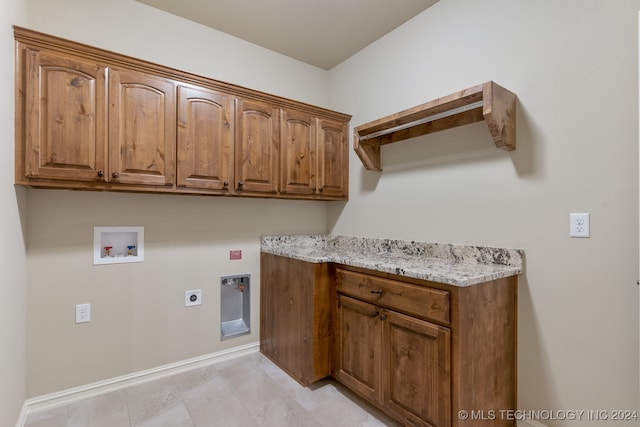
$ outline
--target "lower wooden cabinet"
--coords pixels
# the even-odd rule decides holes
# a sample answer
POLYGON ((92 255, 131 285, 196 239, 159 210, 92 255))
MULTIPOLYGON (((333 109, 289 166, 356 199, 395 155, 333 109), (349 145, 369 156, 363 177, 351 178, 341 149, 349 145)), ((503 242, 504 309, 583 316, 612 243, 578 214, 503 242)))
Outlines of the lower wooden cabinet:
POLYGON ((382 404, 386 411, 409 424, 419 426, 450 426, 450 329, 392 311, 383 310, 380 316, 383 324, 382 355, 382 381, 383 399, 382 404))
POLYGON ((500 413, 516 409, 516 316, 517 278, 511 277, 465 287, 452 286, 335 264, 314 264, 263 253, 261 260, 261 351, 302 384, 307 385, 329 375, 404 425, 438 427, 472 427, 481 422, 472 416, 466 419, 458 416, 461 410, 471 414, 497 414, 495 419, 481 421, 484 427, 514 427, 515 421, 499 417, 500 413))
POLYGON ((448 426, 450 415, 450 330, 446 328, 389 310, 382 309, 373 305, 339 294, 336 300, 334 364, 333 374, 336 379, 372 403, 380 406, 388 412, 409 425, 424 426, 448 426))
POLYGON ((328 376, 330 372, 330 284, 327 264, 314 264, 288 258, 261 253, 260 346, 261 352, 303 385, 308 385, 328 376))
POLYGON ((334 329, 335 339, 333 376, 352 390, 373 403, 378 404, 382 402, 382 341, 383 322, 380 318, 379 310, 373 305, 351 298, 343 296, 337 296, 333 330, 334 329))

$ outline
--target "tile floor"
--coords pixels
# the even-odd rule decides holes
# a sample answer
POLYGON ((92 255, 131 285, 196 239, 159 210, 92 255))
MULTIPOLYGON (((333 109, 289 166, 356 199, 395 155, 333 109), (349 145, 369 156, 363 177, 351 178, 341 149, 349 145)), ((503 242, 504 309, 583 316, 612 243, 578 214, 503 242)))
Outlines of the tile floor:
POLYGON ((308 427, 400 426, 332 380, 325 380, 305 389, 258 352, 235 359, 207 366, 73 403, 68 405, 29 415, 24 427, 238 427, 261 426, 285 427, 289 426, 308 427))

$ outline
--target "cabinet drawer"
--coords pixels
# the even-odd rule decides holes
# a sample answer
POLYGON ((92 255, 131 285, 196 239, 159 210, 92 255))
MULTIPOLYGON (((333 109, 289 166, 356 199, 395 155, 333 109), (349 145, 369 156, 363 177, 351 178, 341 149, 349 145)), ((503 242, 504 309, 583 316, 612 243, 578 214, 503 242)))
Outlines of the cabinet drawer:
POLYGON ((359 273, 338 269, 336 271, 337 291, 380 306, 392 309, 422 318, 431 319, 445 323, 450 323, 449 313, 450 303, 448 291, 440 290, 359 273))

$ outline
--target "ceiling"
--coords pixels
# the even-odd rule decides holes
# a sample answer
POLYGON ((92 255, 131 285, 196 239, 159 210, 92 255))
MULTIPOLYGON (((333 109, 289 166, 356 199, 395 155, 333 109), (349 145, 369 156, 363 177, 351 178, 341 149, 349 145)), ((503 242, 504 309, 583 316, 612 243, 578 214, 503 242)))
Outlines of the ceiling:
POLYGON ((199 23, 312 65, 325 69, 330 69, 434 4, 439 0, 136 0, 143 3, 199 23))

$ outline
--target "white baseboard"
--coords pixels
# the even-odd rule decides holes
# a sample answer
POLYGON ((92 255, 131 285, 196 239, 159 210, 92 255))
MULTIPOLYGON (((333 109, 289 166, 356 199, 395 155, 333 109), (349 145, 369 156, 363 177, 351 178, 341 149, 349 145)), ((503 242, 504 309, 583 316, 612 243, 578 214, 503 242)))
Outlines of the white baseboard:
POLYGON ((221 351, 134 373, 118 377, 33 398, 26 400, 24 404, 19 418, 15 427, 23 427, 28 414, 62 406, 79 400, 97 396, 122 389, 127 387, 162 378, 192 369, 224 361, 254 353, 259 352, 259 344, 257 342, 221 351))
POLYGON ((16 427, 23 427, 26 421, 27 417, 27 410, 28 406, 26 400, 23 404, 22 408, 16 423, 16 427))

